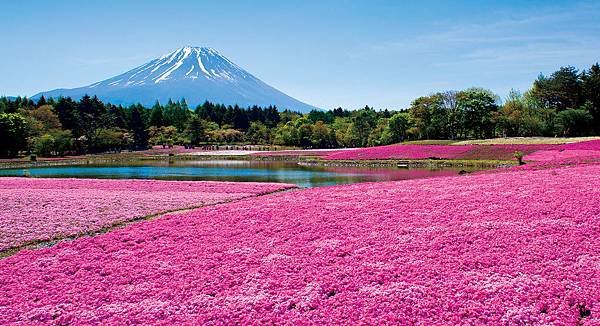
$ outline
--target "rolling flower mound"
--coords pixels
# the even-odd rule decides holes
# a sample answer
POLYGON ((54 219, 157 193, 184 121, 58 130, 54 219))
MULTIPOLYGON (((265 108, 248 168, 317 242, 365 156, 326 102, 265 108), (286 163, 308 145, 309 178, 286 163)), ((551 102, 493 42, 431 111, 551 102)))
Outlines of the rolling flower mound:
POLYGON ((273 324, 339 323, 344 324, 525 324, 590 325, 600 322, 600 165, 591 165, 535 171, 522 171, 318 188, 273 194, 200 209, 139 223, 99 236, 63 242, 51 248, 21 252, 0 261, 0 323, 61 323, 146 324, 150 323, 273 324))
POLYGON ((524 157, 525 161, 540 162, 555 162, 575 160, 600 159, 600 150, 550 150, 548 151, 538 151, 524 157))
POLYGON ((291 185, 278 184, 210 182, 179 182, 148 180, 110 180, 64 179, 0 178, 0 200, 4 205, 0 212, 0 251, 19 246, 32 242, 76 235, 83 233, 95 231, 113 224, 167 211, 223 202, 292 187, 291 185))
POLYGON ((515 160, 514 154, 518 151, 526 155, 542 150, 551 150, 557 148, 557 145, 547 144, 496 144, 492 145, 476 145, 470 150, 460 157, 460 159, 475 160, 515 160))
POLYGON ((555 149, 560 148, 556 145, 536 144, 505 144, 483 145, 413 145, 396 144, 392 145, 365 148, 343 151, 330 154, 324 158, 334 160, 372 160, 395 159, 426 159, 430 158, 447 159, 484 160, 514 160, 514 151, 521 151, 526 155, 538 151, 555 149))
POLYGON ((556 163, 587 162, 600 161, 600 140, 591 140, 593 141, 578 142, 561 145, 549 150, 540 150, 524 157, 525 161, 550 163, 551 162, 556 163))
POLYGON ((473 149, 477 145, 463 145, 459 146, 445 145, 413 145, 395 144, 391 145, 362 148, 337 152, 326 156, 325 159, 332 160, 367 160, 390 159, 426 159, 431 158, 450 159, 454 159, 459 157, 473 149))
POLYGON ((599 150, 600 152, 600 140, 590 140, 592 141, 578 142, 561 145, 560 148, 564 150, 599 150))

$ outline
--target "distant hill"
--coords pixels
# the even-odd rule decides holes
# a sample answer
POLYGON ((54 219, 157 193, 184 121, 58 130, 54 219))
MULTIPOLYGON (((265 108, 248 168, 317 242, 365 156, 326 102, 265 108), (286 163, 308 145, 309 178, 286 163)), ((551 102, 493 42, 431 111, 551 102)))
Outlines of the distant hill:
POLYGON ((149 107, 157 100, 164 104, 169 99, 177 100, 184 98, 191 107, 207 101, 229 105, 237 104, 243 107, 255 105, 263 106, 276 105, 280 110, 287 109, 303 112, 307 112, 316 108, 293 98, 268 85, 243 69, 236 65, 213 49, 204 47, 183 47, 122 74, 84 87, 69 89, 58 89, 36 94, 31 98, 38 99, 42 94, 46 97, 70 96, 75 99, 79 98, 86 94, 91 95, 97 95, 101 100, 115 104, 122 104, 126 105, 140 103, 149 107))

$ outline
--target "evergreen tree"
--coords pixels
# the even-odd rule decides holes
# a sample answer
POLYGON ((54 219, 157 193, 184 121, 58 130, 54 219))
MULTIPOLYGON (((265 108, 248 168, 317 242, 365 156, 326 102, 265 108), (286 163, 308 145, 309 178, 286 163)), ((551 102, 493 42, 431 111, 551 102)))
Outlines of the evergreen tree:
POLYGON ((197 115, 192 115, 188 122, 186 130, 189 140, 190 144, 194 145, 198 145, 205 140, 205 134, 203 122, 197 115))
POLYGON ((583 72, 581 77, 582 81, 582 86, 584 98, 587 103, 590 103, 586 107, 592 116, 593 120, 592 122, 595 130, 596 134, 600 134, 600 66, 597 62, 587 71, 583 72))
POLYGON ((151 110, 149 125, 159 127, 164 126, 163 108, 162 107, 158 101, 157 100, 151 110))
POLYGON ((541 74, 534 83, 531 91, 534 96, 538 98, 545 107, 553 108, 559 111, 571 108, 577 108, 583 104, 582 99, 582 87, 577 68, 570 67, 562 67, 548 78, 541 74))
POLYGON ((136 106, 131 109, 131 117, 129 125, 129 129, 131 130, 133 134, 134 144, 135 148, 139 149, 143 149, 147 147, 148 143, 148 135, 146 130, 146 126, 144 122, 143 115, 142 111, 136 106))

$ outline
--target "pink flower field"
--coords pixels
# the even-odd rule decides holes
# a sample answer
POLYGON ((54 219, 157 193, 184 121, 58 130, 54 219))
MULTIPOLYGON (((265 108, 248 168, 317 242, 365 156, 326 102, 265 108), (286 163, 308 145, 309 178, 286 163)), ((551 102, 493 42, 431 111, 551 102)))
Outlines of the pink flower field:
MULTIPOLYGON (((600 151, 600 140, 592 140, 583 142, 571 143, 558 145, 554 144, 506 144, 484 145, 428 145, 398 144, 374 147, 362 148, 351 150, 335 152, 323 157, 329 160, 373 160, 400 159, 415 160, 432 158, 445 159, 480 160, 514 160, 514 152, 519 151, 526 155, 525 160, 538 160, 538 157, 534 154, 540 151, 558 152, 559 151, 600 151)), ((579 153, 566 153, 560 155, 566 155, 577 156, 580 154, 591 154, 581 152, 579 153)), ((600 156, 598 153, 590 153, 594 156, 600 156)), ((543 157, 547 157, 550 153, 542 154, 543 157)))
POLYGON ((444 159, 455 159, 473 149, 475 145, 464 145, 460 146, 444 145, 409 145, 396 144, 392 145, 362 148, 338 152, 325 156, 325 159, 332 160, 368 160, 391 159, 425 159, 434 157, 444 159))
POLYGON ((599 151, 600 149, 600 140, 593 140, 589 141, 572 143, 565 144, 560 146, 560 149, 567 150, 595 150, 599 151))
POLYGON ((193 148, 185 148, 184 146, 178 145, 174 146, 171 148, 165 147, 164 149, 162 145, 158 145, 156 146, 152 146, 152 148, 142 151, 143 154, 148 155, 156 155, 179 154, 187 154, 202 151, 201 147, 192 149, 193 148))
POLYGON ((265 157, 281 156, 300 157, 310 156, 321 157, 343 152, 348 151, 348 149, 318 149, 312 150, 309 149, 305 150, 287 150, 271 151, 259 152, 251 154, 252 156, 265 157))
POLYGON ((592 325, 600 322, 600 165, 583 165, 535 171, 514 171, 464 176, 316 188, 284 192, 207 207, 134 224, 105 234, 60 243, 50 248, 23 251, 0 261, 0 323, 99 324, 328 324, 521 324, 592 325))
POLYGON ((538 151, 524 157, 524 159, 528 161, 540 162, 557 161, 579 159, 591 159, 600 158, 600 150, 549 150, 547 151, 538 151))
POLYGON ((557 146, 550 149, 537 151, 525 156, 524 159, 531 162, 554 163, 565 162, 596 162, 600 161, 600 140, 593 140, 584 142, 572 143, 557 146))
POLYGON ((0 178, 0 201, 5 204, 0 213, 0 251, 19 246, 35 241, 46 240, 95 231, 113 224, 167 211, 218 203, 293 187, 292 185, 278 184, 210 182, 180 182, 141 180, 106 180, 60 179, 0 178))

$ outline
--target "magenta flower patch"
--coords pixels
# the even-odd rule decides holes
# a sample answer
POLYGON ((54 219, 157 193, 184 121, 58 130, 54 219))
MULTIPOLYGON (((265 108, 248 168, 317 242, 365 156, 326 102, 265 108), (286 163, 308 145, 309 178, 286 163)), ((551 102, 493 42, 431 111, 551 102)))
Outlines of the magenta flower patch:
POLYGON ((0 200, 3 204, 0 214, 0 251, 25 244, 32 241, 47 240, 59 237, 64 237, 97 230, 112 224, 166 211, 223 202, 292 187, 293 185, 260 183, 198 182, 180 182, 145 180, 107 180, 61 179, 7 178, 0 178, 0 200))
POLYGON ((324 158, 331 160, 366 160, 389 159, 426 159, 431 158, 452 159, 457 158, 471 150, 475 145, 452 146, 450 145, 409 145, 395 144, 395 145, 361 148, 353 150, 349 150, 332 153, 324 158))
POLYGON ((245 199, 226 204, 211 206, 136 224, 102 235, 62 243, 48 249, 26 250, 0 261, 0 323, 103 324, 381 324, 525 324, 590 325, 600 323, 600 165, 584 165, 536 171, 514 171, 464 176, 304 189, 245 199))

